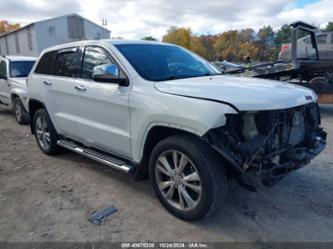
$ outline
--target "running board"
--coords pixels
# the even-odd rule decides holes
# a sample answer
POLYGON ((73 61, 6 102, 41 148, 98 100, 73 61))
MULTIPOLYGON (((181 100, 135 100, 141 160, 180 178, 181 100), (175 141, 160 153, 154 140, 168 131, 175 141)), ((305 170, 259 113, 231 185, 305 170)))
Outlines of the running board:
POLYGON ((57 141, 57 145, 67 149, 75 152, 91 159, 99 162, 107 166, 109 166, 113 168, 128 174, 132 173, 134 170, 135 166, 127 164, 127 163, 121 160, 106 154, 96 151, 92 149, 89 149, 79 145, 74 142, 68 140, 62 139, 57 141))

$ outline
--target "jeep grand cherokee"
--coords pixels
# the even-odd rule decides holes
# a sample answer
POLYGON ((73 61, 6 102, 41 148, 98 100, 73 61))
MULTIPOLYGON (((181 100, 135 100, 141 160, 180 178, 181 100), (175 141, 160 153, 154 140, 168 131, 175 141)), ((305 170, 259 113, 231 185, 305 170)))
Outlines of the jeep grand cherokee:
POLYGON ((61 146, 141 179, 150 178, 157 196, 166 209, 179 218, 193 220, 212 214, 223 202, 227 189, 227 179, 235 179, 246 188, 253 189, 260 184, 271 186, 291 172, 307 164, 325 148, 326 134, 320 127, 320 116, 315 94, 311 90, 282 82, 251 78, 229 77, 221 75, 215 68, 202 58, 178 46, 154 42, 141 41, 137 42, 104 40, 76 42, 45 49, 28 79, 28 87, 30 92, 29 111, 32 121, 32 131, 41 150, 47 154, 57 154, 61 146))

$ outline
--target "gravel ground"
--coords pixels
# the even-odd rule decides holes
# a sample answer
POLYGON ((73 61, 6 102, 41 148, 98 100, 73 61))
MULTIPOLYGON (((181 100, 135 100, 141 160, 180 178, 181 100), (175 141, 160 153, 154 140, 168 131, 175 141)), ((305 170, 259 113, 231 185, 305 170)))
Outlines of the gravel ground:
POLYGON ((228 195, 223 208, 213 217, 197 222, 191 223, 180 220, 167 213, 154 196, 148 182, 135 182, 126 175, 105 167, 95 162, 70 152, 54 157, 45 156, 38 148, 28 126, 19 126, 8 109, 0 111, 0 241, 21 242, 72 241, 186 241, 271 242, 333 242, 333 146, 331 137, 333 133, 333 106, 322 106, 323 114, 323 125, 328 133, 328 145, 325 151, 308 166, 291 174, 275 186, 256 193, 246 191, 233 182, 230 182, 228 195), (114 205, 120 210, 104 220, 100 226, 93 225, 87 220, 90 213, 110 204, 114 205))

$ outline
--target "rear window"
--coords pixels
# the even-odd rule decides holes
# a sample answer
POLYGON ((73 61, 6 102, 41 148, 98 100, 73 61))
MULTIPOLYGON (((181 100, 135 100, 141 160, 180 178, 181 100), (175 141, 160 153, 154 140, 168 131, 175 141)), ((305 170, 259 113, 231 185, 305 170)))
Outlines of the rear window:
POLYGON ((31 70, 35 62, 36 61, 14 61, 10 63, 10 73, 11 77, 27 77, 31 70))
POLYGON ((82 54, 78 48, 79 47, 71 47, 73 48, 68 48, 60 50, 51 51, 44 54, 39 61, 35 71, 35 73, 50 75, 54 75, 68 77, 81 77, 81 70, 82 54))
POLYGON ((81 76, 81 70, 82 54, 79 50, 78 48, 70 48, 72 49, 68 49, 60 51, 56 57, 55 61, 54 74, 58 76, 70 77, 77 78, 81 76))
POLYGON ((35 70, 35 73, 43 74, 47 74, 52 75, 53 73, 53 69, 55 56, 57 53, 57 51, 52 51, 44 54, 39 61, 37 66, 35 70))

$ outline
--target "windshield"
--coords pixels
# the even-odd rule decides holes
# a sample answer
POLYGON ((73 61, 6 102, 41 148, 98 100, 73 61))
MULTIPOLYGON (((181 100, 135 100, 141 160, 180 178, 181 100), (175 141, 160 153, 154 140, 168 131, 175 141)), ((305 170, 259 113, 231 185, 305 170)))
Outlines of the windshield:
POLYGON ((219 72, 207 62, 203 59, 179 47, 170 45, 144 44, 116 44, 116 48, 121 52, 134 68, 144 79, 152 81, 158 81, 205 76, 219 74, 219 72))
POLYGON ((10 64, 10 73, 11 77, 15 78, 16 77, 27 77, 31 70, 35 62, 36 61, 12 61, 10 64))

